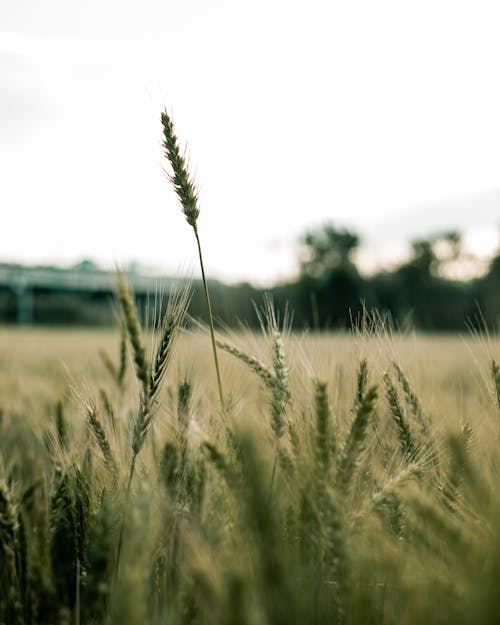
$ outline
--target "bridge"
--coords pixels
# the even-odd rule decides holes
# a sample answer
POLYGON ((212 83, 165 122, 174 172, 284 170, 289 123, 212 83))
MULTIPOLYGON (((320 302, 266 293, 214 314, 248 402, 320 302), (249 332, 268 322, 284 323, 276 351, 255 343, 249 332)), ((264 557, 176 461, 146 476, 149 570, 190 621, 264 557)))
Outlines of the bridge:
MULTIPOLYGON (((0 263, 0 289, 7 289, 14 293, 16 300, 16 316, 18 324, 29 324, 33 323, 34 303, 34 290, 41 289, 51 291, 113 294, 116 290, 117 280, 117 272, 102 270, 89 261, 85 261, 69 269, 44 266, 26 266, 14 264, 0 263)), ((133 270, 126 273, 127 282, 138 298, 144 298, 149 294, 153 294, 160 290, 169 290, 175 281, 171 278, 148 276, 133 270)))

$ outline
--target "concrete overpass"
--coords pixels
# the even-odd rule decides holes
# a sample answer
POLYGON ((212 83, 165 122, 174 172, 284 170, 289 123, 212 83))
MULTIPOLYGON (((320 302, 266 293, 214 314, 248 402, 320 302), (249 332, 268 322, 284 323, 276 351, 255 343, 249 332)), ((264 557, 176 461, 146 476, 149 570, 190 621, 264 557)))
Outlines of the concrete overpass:
MULTIPOLYGON (((39 289, 51 291, 95 293, 107 293, 112 294, 116 291, 117 279, 117 272, 105 271, 101 270, 92 263, 85 261, 69 269, 53 267, 35 266, 28 266, 0 263, 0 288, 7 288, 15 294, 16 300, 17 322, 21 324, 29 324, 33 322, 34 302, 34 290, 39 289)), ((170 278, 156 277, 144 275, 136 271, 130 271, 125 274, 129 285, 137 297, 143 297, 161 290, 170 290, 174 281, 170 278)))

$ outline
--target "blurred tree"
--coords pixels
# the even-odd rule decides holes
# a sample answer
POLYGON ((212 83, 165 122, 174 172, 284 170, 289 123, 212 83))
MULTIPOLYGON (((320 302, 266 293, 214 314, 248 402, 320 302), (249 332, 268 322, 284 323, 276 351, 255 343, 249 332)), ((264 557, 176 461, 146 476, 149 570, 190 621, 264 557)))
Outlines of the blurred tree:
POLYGON ((425 239, 418 239, 411 243, 412 254, 410 259, 393 272, 392 290, 389 294, 389 308, 397 319, 410 314, 417 327, 428 329, 463 328, 469 312, 468 286, 463 283, 445 278, 452 264, 458 262, 462 251, 462 236, 457 230, 436 234, 425 239))
POLYGON ((315 279, 320 279, 328 275, 332 269, 353 267, 352 254, 359 245, 360 239, 357 234, 345 229, 341 230, 337 229, 331 223, 327 223, 318 229, 306 232, 303 239, 304 257, 301 264, 302 274, 315 279))
POLYGON ((402 269, 413 278, 417 279, 419 283, 428 282, 432 276, 436 277, 445 273, 448 265, 459 260, 462 249, 462 235, 457 231, 454 230, 442 233, 439 233, 425 239, 418 239, 411 242, 411 257, 408 263, 402 265, 400 269, 402 269))
POLYGON ((363 301, 366 294, 366 286, 360 275, 353 259, 353 255, 360 242, 359 236, 354 232, 344 229, 338 229, 330 222, 317 229, 306 232, 303 238, 303 248, 299 294, 299 306, 307 324, 317 327, 333 327, 349 325, 351 316, 355 316, 363 306, 363 301))
POLYGON ((482 316, 488 327, 495 330, 500 330, 500 249, 497 254, 491 261, 487 273, 481 278, 475 281, 474 288, 474 296, 482 316))

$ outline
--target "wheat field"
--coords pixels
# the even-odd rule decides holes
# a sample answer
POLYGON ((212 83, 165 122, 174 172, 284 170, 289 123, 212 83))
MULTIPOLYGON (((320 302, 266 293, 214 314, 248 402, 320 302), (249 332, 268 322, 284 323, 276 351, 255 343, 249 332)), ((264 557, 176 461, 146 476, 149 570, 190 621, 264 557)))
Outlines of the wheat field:
MULTIPOLYGON (((127 332, 1 329, 0 405, 0 623, 151 623, 256 624, 293 623, 496 623, 499 550, 497 526, 500 519, 498 370, 491 364, 499 358, 499 342, 481 336, 445 337, 393 333, 378 322, 351 333, 299 335, 283 329, 271 314, 261 335, 244 331, 217 335, 224 405, 221 409, 208 332, 180 328, 147 415, 137 345, 127 332)), ((166 333, 139 331, 145 368, 153 375, 166 333)))
POLYGON ((208 329, 188 317, 189 290, 174 294, 151 328, 143 329, 124 275, 117 275, 117 328, 116 332, 0 328, 0 625, 441 625, 498 624, 497 588, 500 581, 500 497, 497 490, 500 476, 500 344, 484 331, 460 337, 399 333, 377 314, 366 314, 348 334, 300 334, 291 332, 287 318, 267 299, 260 310, 262 333, 215 331, 198 227, 198 195, 167 112, 161 115, 170 180, 196 241, 207 307, 208 329))

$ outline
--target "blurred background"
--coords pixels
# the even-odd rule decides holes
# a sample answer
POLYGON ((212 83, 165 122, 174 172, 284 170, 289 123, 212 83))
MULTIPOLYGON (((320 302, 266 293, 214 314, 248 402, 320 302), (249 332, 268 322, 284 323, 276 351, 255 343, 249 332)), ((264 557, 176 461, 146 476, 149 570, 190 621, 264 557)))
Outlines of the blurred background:
POLYGON ((458 330, 479 315, 491 328, 498 324, 500 268, 500 89, 497 78, 500 41, 496 33, 500 10, 496 2, 330 2, 187 0, 181 3, 139 0, 76 3, 68 0, 20 0, 0 5, 0 323, 113 324, 114 267, 126 268, 142 306, 161 286, 168 290, 175 276, 194 275, 193 316, 202 316, 194 240, 166 178, 161 145, 160 111, 167 108, 187 151, 200 190, 200 232, 217 316, 232 326, 239 319, 256 324, 252 301, 260 301, 264 290, 272 292, 279 307, 289 303, 297 327, 332 328, 348 326, 364 306, 387 312, 399 324, 430 330, 458 330))

